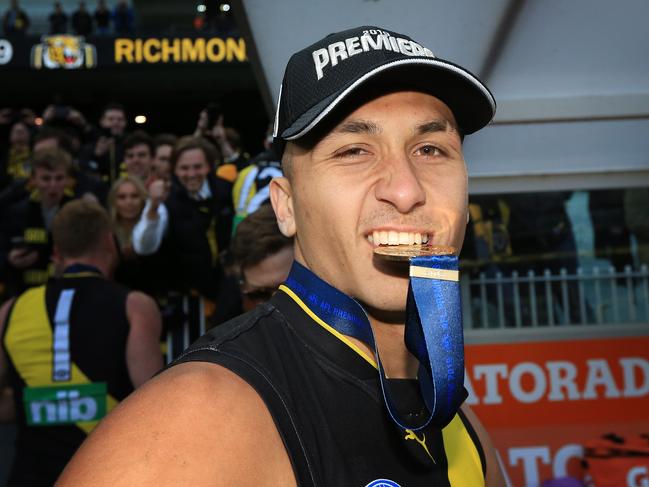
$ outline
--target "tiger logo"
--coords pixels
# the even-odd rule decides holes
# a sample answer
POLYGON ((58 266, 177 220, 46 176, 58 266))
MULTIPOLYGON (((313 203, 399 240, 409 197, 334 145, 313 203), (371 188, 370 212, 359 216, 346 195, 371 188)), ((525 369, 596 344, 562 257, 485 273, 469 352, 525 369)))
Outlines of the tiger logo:
POLYGON ((96 49, 93 45, 86 43, 84 37, 80 36, 66 35, 53 35, 51 36, 42 36, 41 43, 33 47, 31 55, 32 61, 32 66, 37 69, 45 68, 50 69, 66 69, 91 68, 96 66, 96 49))

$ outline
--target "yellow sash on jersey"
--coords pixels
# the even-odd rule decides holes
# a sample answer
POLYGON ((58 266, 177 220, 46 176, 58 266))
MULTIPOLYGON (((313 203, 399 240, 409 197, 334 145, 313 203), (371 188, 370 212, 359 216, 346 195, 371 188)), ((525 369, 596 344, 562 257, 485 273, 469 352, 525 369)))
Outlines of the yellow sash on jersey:
MULTIPOLYGON (((17 371, 28 387, 51 386, 68 386, 74 384, 91 384, 90 380, 73 362, 71 366, 71 380, 63 382, 56 382, 52 380, 53 352, 53 336, 45 301, 45 285, 28 290, 15 301, 8 323, 4 340, 6 349, 11 360, 17 371)), ((99 421, 74 422, 85 433, 90 433, 97 425, 99 421)), ((118 401, 107 393, 106 398, 106 410, 110 411, 117 405, 118 401)))

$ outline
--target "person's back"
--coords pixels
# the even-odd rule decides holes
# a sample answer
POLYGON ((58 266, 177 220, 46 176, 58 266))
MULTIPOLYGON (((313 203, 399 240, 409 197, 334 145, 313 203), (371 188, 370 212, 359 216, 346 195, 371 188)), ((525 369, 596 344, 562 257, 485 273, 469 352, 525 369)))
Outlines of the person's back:
POLYGON ((152 299, 110 281, 116 253, 107 213, 98 204, 77 200, 62 210, 55 219, 53 226, 54 243, 62 274, 45 285, 30 289, 0 309, 0 382, 8 382, 13 389, 15 413, 18 430, 15 447, 15 458, 8 485, 29 487, 52 485, 69 459, 88 434, 109 411, 162 366, 158 342, 161 327, 159 313, 152 299))
POLYGON ((3 344, 9 360, 9 378, 14 392, 18 431, 15 454, 16 461, 12 470, 11 485, 51 485, 67 462, 90 431, 106 413, 133 390, 126 365, 125 355, 129 324, 126 314, 126 301, 129 290, 107 280, 94 268, 87 266, 77 266, 67 270, 62 278, 52 280, 46 285, 29 290, 18 298, 11 309, 4 329, 3 344))

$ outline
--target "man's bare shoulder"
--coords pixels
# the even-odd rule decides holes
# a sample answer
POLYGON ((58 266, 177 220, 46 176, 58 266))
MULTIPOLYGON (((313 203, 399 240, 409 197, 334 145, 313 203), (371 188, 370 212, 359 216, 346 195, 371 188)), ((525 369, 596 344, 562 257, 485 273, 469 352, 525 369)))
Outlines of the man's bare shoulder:
POLYGON ((263 401, 250 385, 230 371, 218 365, 201 362, 191 362, 172 367, 147 383, 122 402, 99 426, 82 446, 64 472, 57 486, 84 485, 138 485, 143 486, 186 485, 205 486, 234 485, 296 485, 290 462, 272 418, 263 401))

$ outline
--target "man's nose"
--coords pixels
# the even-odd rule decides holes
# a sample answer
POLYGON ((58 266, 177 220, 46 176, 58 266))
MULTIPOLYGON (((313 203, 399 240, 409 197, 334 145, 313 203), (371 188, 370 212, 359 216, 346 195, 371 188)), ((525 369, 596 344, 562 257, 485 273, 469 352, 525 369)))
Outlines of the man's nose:
POLYGON ((392 205, 401 213, 408 213, 416 207, 424 204, 426 200, 426 194, 415 169, 411 161, 404 155, 392 156, 386 162, 383 169, 384 173, 375 188, 375 194, 377 199, 388 203, 392 205))

